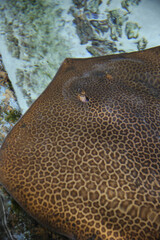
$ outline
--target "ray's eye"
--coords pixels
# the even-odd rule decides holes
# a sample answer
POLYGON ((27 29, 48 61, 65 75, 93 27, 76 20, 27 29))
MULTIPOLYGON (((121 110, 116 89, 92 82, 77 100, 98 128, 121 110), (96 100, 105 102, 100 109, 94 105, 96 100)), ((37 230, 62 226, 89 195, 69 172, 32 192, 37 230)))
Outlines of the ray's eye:
POLYGON ((82 89, 81 93, 79 93, 77 97, 78 97, 78 98, 81 102, 85 103, 89 101, 89 99, 86 95, 85 91, 83 90, 82 89))

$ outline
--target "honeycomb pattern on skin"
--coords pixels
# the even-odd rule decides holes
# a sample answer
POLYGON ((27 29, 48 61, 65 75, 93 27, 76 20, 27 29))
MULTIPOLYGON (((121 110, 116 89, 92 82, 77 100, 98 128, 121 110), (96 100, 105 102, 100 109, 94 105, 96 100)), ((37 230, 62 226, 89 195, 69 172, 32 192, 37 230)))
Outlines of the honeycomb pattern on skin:
POLYGON ((8 191, 25 210, 41 223, 50 229, 75 240, 157 240, 160 236, 160 110, 159 100, 160 92, 160 47, 141 52, 108 56, 89 59, 66 59, 52 82, 16 125, 6 139, 0 151, 0 180, 8 191))

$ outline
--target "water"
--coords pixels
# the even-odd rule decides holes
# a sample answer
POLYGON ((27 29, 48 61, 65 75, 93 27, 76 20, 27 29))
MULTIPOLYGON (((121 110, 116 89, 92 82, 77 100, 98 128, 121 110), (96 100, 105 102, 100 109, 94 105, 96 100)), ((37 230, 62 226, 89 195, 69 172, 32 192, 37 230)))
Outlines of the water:
POLYGON ((58 4, 59 1, 32 1, 28 0, 24 1, 15 1, 9 0, 7 1, 1 1, 1 15, 0 30, 1 34, 0 43, 0 49, 6 69, 12 82, 19 101, 22 112, 25 112, 30 105, 46 87, 52 79, 64 58, 73 56, 82 57, 90 56, 90 54, 86 52, 83 46, 79 52, 76 50, 79 46, 79 40, 77 35, 76 37, 75 29, 71 29, 70 23, 73 17, 67 13, 72 1, 66 1, 62 4, 58 4), (64 34, 64 28, 66 29, 64 34))
MULTIPOLYGON (((32 1, 28 0, 23 1, 11 0, 0 0, 0 51, 2 55, 5 66, 11 80, 18 99, 19 104, 23 114, 31 104, 40 94, 46 87, 52 79, 60 65, 66 57, 88 57, 94 54, 95 50, 92 45, 92 39, 93 37, 99 40, 109 40, 116 45, 117 51, 112 51, 116 53, 120 51, 137 51, 137 42, 143 40, 143 37, 147 42, 147 48, 159 45, 160 39, 159 20, 159 1, 142 0, 136 5, 131 5, 128 7, 129 11, 122 7, 122 0, 112 0, 107 6, 107 1, 103 0, 101 5, 95 4, 100 1, 87 1, 86 7, 77 8, 73 2, 79 2, 77 1, 65 0, 61 1, 55 0, 36 0, 32 1), (72 20, 86 18, 89 25, 91 21, 87 15, 89 15, 94 19, 104 20, 108 18, 108 13, 113 10, 117 10, 121 13, 119 18, 125 16, 128 20, 122 21, 122 26, 119 25, 115 26, 114 22, 109 20, 108 24, 110 27, 107 33, 103 33, 92 26, 93 34, 90 39, 86 44, 80 44, 81 40, 77 32, 76 25, 72 20), (137 22, 139 27, 138 34, 138 38, 128 39, 125 33, 125 27, 127 22, 137 22), (73 8, 77 10, 75 17, 71 11, 73 8), (121 36, 118 36, 118 31, 121 31, 121 36), (87 46, 89 51, 87 51, 87 46)), ((100 53, 100 55, 113 53, 106 48, 100 53)), ((132 0, 128 1, 129 3, 136 2, 132 0)), ((82 35, 88 35, 85 31, 82 35)))
MULTIPOLYGON (((146 39, 146 48, 148 48, 160 45, 160 30, 159 26, 160 18, 160 5, 159 0, 149 1, 151 0, 142 0, 136 5, 130 5, 128 9, 122 8, 122 0, 118 0, 104 1, 100 5, 94 6, 92 1, 88 1, 87 6, 77 7, 74 3, 79 1, 64 0, 60 1, 52 0, 27 0, 23 1, 11 0, 0 0, 0 49, 5 67, 12 82, 22 112, 24 113, 35 99, 38 97, 52 79, 60 65, 66 57, 88 57, 100 54, 105 54, 118 53, 122 51, 137 51, 138 42, 146 39), (138 37, 128 39, 125 29, 128 22, 137 23, 138 27, 138 37), (92 25, 93 21, 103 21, 107 19, 109 29, 103 32, 104 27, 103 22, 97 28, 92 25), (85 18, 87 25, 80 34, 80 27, 72 21, 81 21, 82 25, 85 18)), ((41 236, 32 231, 35 227, 39 228, 34 221, 32 222, 23 211, 16 209, 14 202, 10 207, 12 212, 10 222, 11 229, 15 238, 20 240, 27 239, 43 239, 42 234, 41 236), (12 225, 13 221, 16 225, 12 225)), ((50 235, 45 235, 44 239, 51 239, 50 235)), ((60 239, 57 235, 54 239, 60 239)), ((130 0, 128 3, 134 2, 130 0)))

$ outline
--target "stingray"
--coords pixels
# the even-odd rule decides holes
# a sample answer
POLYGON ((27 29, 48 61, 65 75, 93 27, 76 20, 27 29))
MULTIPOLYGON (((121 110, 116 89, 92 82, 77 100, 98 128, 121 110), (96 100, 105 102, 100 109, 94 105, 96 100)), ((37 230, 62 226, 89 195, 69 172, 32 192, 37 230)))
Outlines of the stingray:
POLYGON ((52 82, 9 133, 0 149, 0 181, 12 197, 21 205, 23 209, 44 226, 73 240, 155 240, 160 238, 160 46, 143 51, 83 59, 66 59, 61 66, 52 82))

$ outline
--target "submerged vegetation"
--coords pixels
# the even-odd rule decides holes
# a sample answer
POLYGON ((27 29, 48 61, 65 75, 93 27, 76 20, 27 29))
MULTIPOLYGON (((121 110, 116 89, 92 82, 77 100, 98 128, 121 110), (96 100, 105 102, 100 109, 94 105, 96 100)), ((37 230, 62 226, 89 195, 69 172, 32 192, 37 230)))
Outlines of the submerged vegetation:
POLYGON ((21 116, 21 112, 15 109, 13 109, 11 110, 3 112, 5 113, 5 119, 7 122, 16 123, 20 117, 21 116))

